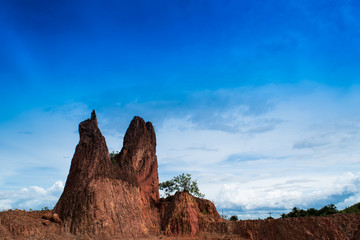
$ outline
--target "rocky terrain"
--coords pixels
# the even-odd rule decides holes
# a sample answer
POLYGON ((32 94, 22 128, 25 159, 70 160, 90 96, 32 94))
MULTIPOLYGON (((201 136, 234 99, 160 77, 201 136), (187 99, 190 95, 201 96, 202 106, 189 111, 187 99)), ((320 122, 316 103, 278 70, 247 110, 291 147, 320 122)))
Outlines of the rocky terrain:
POLYGON ((204 199, 197 198, 186 192, 179 192, 172 196, 165 199, 159 198, 158 167, 156 153, 156 136, 152 124, 139 117, 134 117, 125 135, 123 146, 119 154, 111 160, 105 140, 98 127, 96 114, 93 110, 90 119, 81 122, 79 126, 80 140, 75 151, 64 190, 54 209, 50 211, 38 211, 28 212, 18 210, 14 211, 0 212, 0 239, 180 239, 303 239, 360 239, 360 214, 336 214, 329 217, 316 217, 267 220, 252 220, 231 222, 221 219, 212 202, 204 199))

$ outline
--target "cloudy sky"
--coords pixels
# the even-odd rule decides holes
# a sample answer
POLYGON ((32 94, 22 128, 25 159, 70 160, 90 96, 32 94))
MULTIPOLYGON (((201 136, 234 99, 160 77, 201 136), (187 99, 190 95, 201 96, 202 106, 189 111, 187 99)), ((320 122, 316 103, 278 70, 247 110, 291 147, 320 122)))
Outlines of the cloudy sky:
POLYGON ((76 145, 79 139, 77 128, 79 122, 89 118, 92 109, 96 109, 100 128, 106 139, 110 151, 120 151, 124 134, 133 116, 137 115, 154 124, 157 135, 157 150, 160 182, 184 172, 191 173, 208 199, 212 200, 221 214, 238 215, 241 219, 277 216, 295 206, 303 208, 317 208, 333 203, 340 209, 360 201, 360 36, 359 1, 353 0, 282 0, 242 1, 222 0, 96 1, 55 1, 35 0, 31 1, 9 0, 0 2, 0 211, 11 208, 40 209, 46 206, 52 208, 62 192, 76 145))

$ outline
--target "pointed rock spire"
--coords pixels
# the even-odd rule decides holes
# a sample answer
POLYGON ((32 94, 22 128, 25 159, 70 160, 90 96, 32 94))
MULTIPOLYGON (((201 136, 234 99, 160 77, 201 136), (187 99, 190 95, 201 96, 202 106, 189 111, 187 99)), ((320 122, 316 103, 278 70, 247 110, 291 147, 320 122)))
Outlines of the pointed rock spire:
POLYGON ((146 123, 141 117, 135 116, 131 122, 127 131, 124 137, 123 147, 118 158, 119 166, 129 174, 129 173, 133 176, 128 178, 135 179, 137 185, 140 186, 142 192, 151 198, 156 201, 159 199, 159 194, 158 168, 156 152, 156 138, 153 126, 150 121, 146 123))
POLYGON ((98 124, 95 110, 93 110, 91 114, 91 119, 90 120, 95 122, 97 126, 97 124, 98 124))

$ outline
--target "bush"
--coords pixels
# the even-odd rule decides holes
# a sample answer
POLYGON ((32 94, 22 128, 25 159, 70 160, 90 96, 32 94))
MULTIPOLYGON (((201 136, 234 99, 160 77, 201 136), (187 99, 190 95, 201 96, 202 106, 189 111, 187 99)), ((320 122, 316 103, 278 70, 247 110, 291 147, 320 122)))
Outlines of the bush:
POLYGON ((360 212, 360 203, 358 203, 353 205, 349 207, 348 207, 341 211, 339 212, 344 213, 356 213, 360 212))
POLYGON ((231 216, 229 220, 232 221, 238 221, 238 216, 234 215, 232 216, 231 216))
POLYGON ((185 191, 189 192, 195 196, 203 198, 205 195, 200 193, 196 180, 194 181, 191 180, 191 174, 184 174, 184 173, 178 176, 177 176, 170 180, 163 182, 159 184, 159 188, 160 190, 164 190, 166 196, 170 196, 173 192, 181 191, 185 191))
POLYGON ((118 150, 117 152, 113 151, 108 155, 110 155, 110 159, 113 164, 116 164, 116 159, 119 154, 118 150))
POLYGON ((281 218, 303 217, 322 216, 328 216, 339 212, 334 204, 330 204, 328 205, 327 205, 318 210, 314 209, 315 208, 310 208, 307 210, 299 209, 295 207, 292 210, 292 211, 287 214, 285 214, 285 213, 281 215, 281 218))

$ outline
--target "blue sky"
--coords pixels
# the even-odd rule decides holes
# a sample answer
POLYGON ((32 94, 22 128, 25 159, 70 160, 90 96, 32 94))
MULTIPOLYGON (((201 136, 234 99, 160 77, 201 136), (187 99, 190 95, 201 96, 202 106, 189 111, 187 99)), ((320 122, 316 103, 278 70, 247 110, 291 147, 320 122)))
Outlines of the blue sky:
POLYGON ((294 206, 308 208, 333 203, 341 208, 360 201, 360 113, 358 109, 360 102, 360 25, 358 1, 293 0, 289 1, 110 1, 27 1, 14 0, 0 2, 0 111, 0 209, 53 207, 61 193, 78 139, 77 126, 79 122, 89 117, 92 109, 97 111, 100 127, 106 139, 110 151, 120 151, 122 139, 130 120, 136 115, 154 123, 158 139, 159 180, 165 180, 183 172, 190 172, 198 181, 201 189, 216 205, 219 211, 245 218, 267 217, 270 210, 276 214, 288 211, 294 206))

